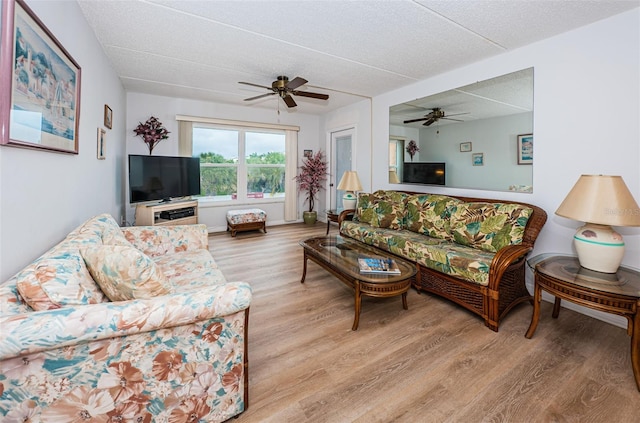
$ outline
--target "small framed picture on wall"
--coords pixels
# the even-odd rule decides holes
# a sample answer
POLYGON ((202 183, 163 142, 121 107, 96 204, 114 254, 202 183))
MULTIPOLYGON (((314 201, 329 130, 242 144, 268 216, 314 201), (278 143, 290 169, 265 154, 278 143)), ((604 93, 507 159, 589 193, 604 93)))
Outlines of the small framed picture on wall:
POLYGON ((472 160, 473 166, 483 166, 484 164, 484 154, 482 153, 476 153, 472 154, 472 160))
POLYGON ((305 151, 304 149, 304 157, 307 158, 312 157, 313 153, 313 151, 311 150, 306 149, 305 151))
POLYGON ((106 131, 102 128, 98 128, 97 135, 97 159, 100 160, 105 160, 106 156, 105 147, 106 135, 106 131))
POLYGON ((462 142, 464 143, 460 143, 460 152, 471 152, 472 150, 472 142, 462 142))
POLYGON ((112 124, 113 114, 112 110, 109 106, 105 104, 104 109, 104 126, 108 128, 108 129, 112 129, 112 124))

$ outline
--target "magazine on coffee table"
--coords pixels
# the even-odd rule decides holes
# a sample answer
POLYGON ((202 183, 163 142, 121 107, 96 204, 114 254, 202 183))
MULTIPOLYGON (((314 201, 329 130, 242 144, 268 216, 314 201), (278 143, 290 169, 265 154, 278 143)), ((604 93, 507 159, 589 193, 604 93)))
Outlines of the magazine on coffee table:
POLYGON ((396 262, 392 259, 388 259, 365 257, 359 257, 358 261, 360 273, 367 274, 400 274, 401 272, 396 262))

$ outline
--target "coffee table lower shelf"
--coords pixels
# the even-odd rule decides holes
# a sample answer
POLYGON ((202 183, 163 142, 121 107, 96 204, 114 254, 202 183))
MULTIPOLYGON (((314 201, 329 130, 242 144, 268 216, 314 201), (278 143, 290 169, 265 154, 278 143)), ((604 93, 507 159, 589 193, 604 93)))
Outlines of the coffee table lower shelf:
POLYGON ((359 274, 357 262, 357 256, 377 256, 383 258, 390 258, 384 252, 353 241, 349 241, 337 236, 311 238, 300 242, 304 248, 303 269, 301 283, 305 282, 308 259, 320 266, 336 277, 346 285, 354 289, 354 318, 352 330, 358 330, 362 296, 377 297, 382 298, 398 296, 402 296, 402 305, 404 309, 408 310, 407 294, 417 271, 416 267, 412 263, 393 257, 401 270, 401 275, 371 275, 359 274), (337 245, 341 246, 350 253, 348 258, 341 257, 341 260, 332 260, 333 256, 330 252, 322 251, 322 246, 333 247, 337 245))

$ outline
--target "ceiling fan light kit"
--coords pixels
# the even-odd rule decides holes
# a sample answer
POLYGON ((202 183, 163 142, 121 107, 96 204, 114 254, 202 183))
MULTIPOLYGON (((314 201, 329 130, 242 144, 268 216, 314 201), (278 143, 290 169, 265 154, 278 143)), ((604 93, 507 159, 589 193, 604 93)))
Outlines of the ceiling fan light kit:
POLYGON ((238 82, 241 84, 253 86, 266 89, 272 91, 272 92, 244 99, 244 101, 250 101, 277 94, 285 103, 290 108, 296 107, 297 105, 292 96, 293 95, 318 99, 323 100, 328 100, 329 96, 325 94, 295 90, 308 82, 305 78, 297 77, 291 80, 286 76, 278 76, 276 80, 272 82, 271 87, 245 82, 238 82))

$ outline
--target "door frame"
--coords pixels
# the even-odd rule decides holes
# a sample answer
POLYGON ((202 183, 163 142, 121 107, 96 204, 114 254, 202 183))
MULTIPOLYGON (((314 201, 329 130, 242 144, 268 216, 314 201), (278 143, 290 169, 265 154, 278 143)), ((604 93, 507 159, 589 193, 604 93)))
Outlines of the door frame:
POLYGON ((357 124, 348 124, 342 126, 333 128, 327 131, 326 147, 329 171, 330 173, 328 180, 325 200, 327 205, 327 209, 333 208, 332 200, 333 196, 332 193, 333 189, 339 182, 340 175, 335 175, 332 173, 334 169, 333 144, 335 138, 344 135, 351 134, 351 170, 357 170, 357 124))

